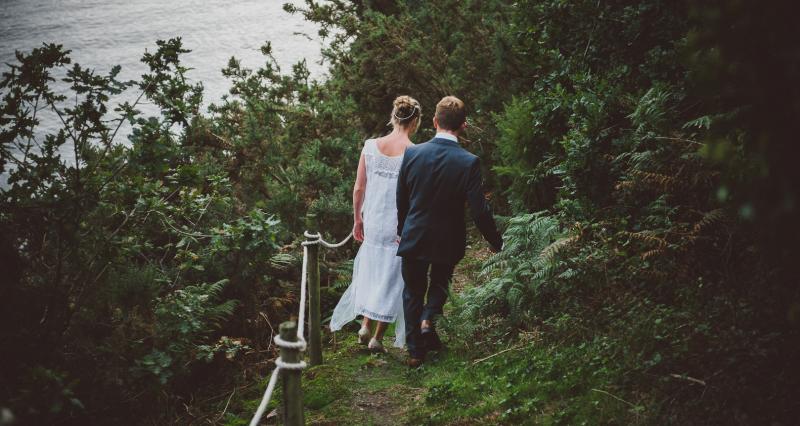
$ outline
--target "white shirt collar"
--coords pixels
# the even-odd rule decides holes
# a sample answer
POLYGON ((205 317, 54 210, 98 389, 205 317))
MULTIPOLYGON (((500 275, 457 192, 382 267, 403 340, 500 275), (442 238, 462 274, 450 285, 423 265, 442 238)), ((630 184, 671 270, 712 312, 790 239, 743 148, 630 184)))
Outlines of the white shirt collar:
POLYGON ((435 135, 435 139, 436 138, 446 139, 451 141, 458 142, 458 138, 455 136, 449 133, 440 132, 435 135))

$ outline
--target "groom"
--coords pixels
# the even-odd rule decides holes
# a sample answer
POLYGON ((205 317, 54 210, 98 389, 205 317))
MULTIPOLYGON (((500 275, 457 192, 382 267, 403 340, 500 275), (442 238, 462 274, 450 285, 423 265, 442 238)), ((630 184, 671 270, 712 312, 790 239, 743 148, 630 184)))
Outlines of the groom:
POLYGON ((402 257, 402 273, 405 283, 403 294, 407 346, 409 353, 408 366, 415 367, 421 365, 428 350, 436 350, 442 345, 432 323, 436 315, 440 315, 448 294, 448 289, 455 265, 465 256, 466 232, 463 207, 468 203, 473 221, 495 253, 502 248, 502 237, 498 232, 483 193, 480 159, 459 146, 458 135, 467 127, 464 103, 456 97, 448 96, 438 102, 433 122, 438 134, 431 140, 407 149, 400 169, 397 186, 398 234, 400 241, 397 255, 402 257))

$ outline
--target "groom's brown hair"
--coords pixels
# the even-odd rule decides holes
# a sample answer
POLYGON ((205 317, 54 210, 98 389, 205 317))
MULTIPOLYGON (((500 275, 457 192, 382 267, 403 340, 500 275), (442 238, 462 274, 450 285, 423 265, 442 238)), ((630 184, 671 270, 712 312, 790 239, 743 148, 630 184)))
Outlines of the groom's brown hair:
POLYGON ((463 101, 454 96, 446 96, 439 101, 436 107, 435 117, 436 117, 439 127, 447 130, 454 131, 459 130, 466 120, 466 113, 463 101))

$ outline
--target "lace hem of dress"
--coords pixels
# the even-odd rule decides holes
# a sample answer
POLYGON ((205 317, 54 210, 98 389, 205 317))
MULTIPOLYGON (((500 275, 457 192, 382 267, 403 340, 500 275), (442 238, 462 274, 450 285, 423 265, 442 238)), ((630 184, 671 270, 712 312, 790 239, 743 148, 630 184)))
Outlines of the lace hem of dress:
POLYGON ((356 309, 357 315, 362 315, 367 317, 373 320, 390 323, 395 321, 395 316, 389 315, 385 315, 373 312, 363 307, 359 307, 356 309))

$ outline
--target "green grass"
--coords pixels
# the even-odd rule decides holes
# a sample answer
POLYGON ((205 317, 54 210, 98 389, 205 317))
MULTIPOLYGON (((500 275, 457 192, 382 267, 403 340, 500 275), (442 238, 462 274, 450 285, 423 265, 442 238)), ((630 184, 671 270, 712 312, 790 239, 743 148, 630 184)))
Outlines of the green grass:
POLYGON ((539 340, 517 343, 509 350, 484 360, 455 342, 451 342, 451 348, 431 355, 420 369, 413 370, 404 366, 405 353, 398 351, 373 356, 356 344, 355 330, 350 330, 335 351, 326 351, 326 365, 308 369, 304 375, 304 388, 307 408, 306 419, 310 424, 410 424, 443 425, 466 424, 627 424, 640 422, 643 405, 634 401, 622 401, 616 390, 606 386, 622 372, 609 357, 612 346, 606 339, 570 344, 547 344, 539 340))
POLYGON ((602 385, 619 372, 606 366, 608 360, 596 355, 604 349, 602 340, 589 344, 554 346, 531 342, 504 353, 476 363, 473 354, 454 348, 433 354, 421 368, 412 371, 403 364, 404 354, 396 352, 374 356, 357 346, 353 332, 336 352, 327 353, 326 365, 309 369, 304 376, 304 389, 307 409, 306 420, 311 424, 410 424, 443 425, 468 424, 635 424, 642 409, 641 405, 616 399, 616 391, 602 385))
POLYGON ((562 424, 627 424, 635 421, 642 407, 636 404, 623 402, 612 397, 614 391, 602 389, 605 382, 617 372, 605 366, 606 360, 595 355, 600 349, 596 345, 558 346, 542 345, 538 341, 476 363, 463 353, 447 352, 418 372, 420 384, 425 389, 424 402, 413 413, 409 420, 414 424, 562 424))
MULTIPOLYGON (((531 342, 475 364, 474 354, 455 347, 432 355, 421 368, 413 370, 404 365, 405 353, 394 349, 387 354, 374 355, 359 346, 353 330, 340 341, 335 351, 330 348, 325 352, 325 364, 304 370, 303 383, 306 423, 322 425, 411 425, 502 424, 635 424, 643 406, 632 401, 623 402, 615 398, 617 392, 602 385, 619 372, 607 367, 607 360, 597 356, 605 343, 601 341, 580 345, 545 345, 540 342, 531 342)), ((260 399, 260 394, 254 399, 240 403, 240 416, 229 415, 227 425, 247 424, 260 399)), ((280 390, 269 408, 280 406, 280 390)), ((267 424, 278 424, 279 415, 268 420, 267 424)))
MULTIPOLYGON (((335 348, 332 342, 326 345, 323 365, 310 368, 303 372, 303 383, 306 423, 321 425, 392 425, 555 424, 633 424, 645 422, 644 402, 622 398, 628 393, 610 386, 625 372, 624 362, 616 358, 615 344, 608 338, 598 336, 589 341, 557 341, 537 333, 509 336, 500 319, 498 323, 489 322, 481 326, 444 321, 440 330, 448 348, 438 353, 432 353, 420 369, 409 369, 405 364, 406 352, 392 348, 385 354, 374 355, 357 343, 355 325, 338 333, 335 348), (477 328, 479 338, 471 338, 477 328)), ((456 270, 457 292, 477 284, 480 266, 488 253, 472 250, 456 270)), ((260 400, 260 394, 251 394, 253 399, 240 404, 239 416, 231 415, 229 425, 245 424, 260 400)), ((569 321, 549 330, 556 335, 566 335, 569 321)), ((454 294, 445 311, 457 309, 458 295, 454 294)), ((269 407, 280 407, 280 391, 269 407)), ((277 424, 279 415, 270 419, 268 424, 277 424)), ((385 342, 391 344, 391 331, 385 342)))

